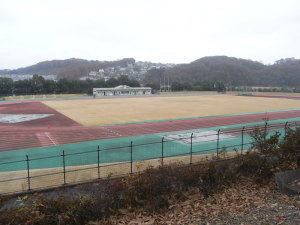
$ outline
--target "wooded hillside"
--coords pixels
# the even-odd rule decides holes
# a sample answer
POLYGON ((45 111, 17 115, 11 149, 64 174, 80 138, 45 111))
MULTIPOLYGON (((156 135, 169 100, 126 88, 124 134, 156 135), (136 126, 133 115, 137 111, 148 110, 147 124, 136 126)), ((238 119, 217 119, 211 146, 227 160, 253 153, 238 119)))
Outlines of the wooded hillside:
POLYGON ((152 69, 146 74, 145 83, 158 83, 165 78, 169 78, 171 82, 181 82, 190 83, 196 85, 206 81, 216 81, 224 83, 227 86, 272 86, 274 87, 279 86, 296 87, 300 86, 300 60, 292 59, 294 58, 278 60, 274 65, 265 65, 259 62, 248 60, 224 56, 215 56, 211 57, 205 57, 192 62, 188 64, 184 64, 178 65, 172 68, 162 69, 152 69))
MULTIPOLYGON (((163 64, 160 68, 156 66, 148 71, 145 76, 143 84, 159 84, 160 80, 169 79, 171 83, 176 82, 188 84, 195 86, 201 86, 205 82, 211 83, 220 82, 228 87, 233 86, 259 86, 282 87, 300 87, 300 60, 292 58, 281 59, 270 65, 265 65, 259 62, 231 57, 223 56, 212 56, 200 58, 188 64, 179 64, 172 67, 168 67, 163 64)), ((13 70, 0 70, 0 74, 37 74, 41 75, 52 74, 58 75, 58 78, 77 79, 86 75, 91 71, 96 71, 110 67, 125 67, 130 64, 135 64, 135 59, 131 58, 126 58, 114 61, 104 61, 77 59, 73 58, 71 59, 46 61, 30 66, 13 70)))
POLYGON ((90 71, 98 71, 99 69, 103 69, 107 67, 124 66, 131 63, 131 64, 136 62, 133 58, 125 58, 120 60, 112 61, 100 61, 94 60, 88 61, 88 60, 72 58, 73 59, 47 61, 41 62, 31 66, 26 67, 13 70, 0 70, 0 74, 33 74, 44 75, 53 74, 58 75, 58 79, 66 78, 73 79, 77 79, 84 76, 87 76, 90 71))

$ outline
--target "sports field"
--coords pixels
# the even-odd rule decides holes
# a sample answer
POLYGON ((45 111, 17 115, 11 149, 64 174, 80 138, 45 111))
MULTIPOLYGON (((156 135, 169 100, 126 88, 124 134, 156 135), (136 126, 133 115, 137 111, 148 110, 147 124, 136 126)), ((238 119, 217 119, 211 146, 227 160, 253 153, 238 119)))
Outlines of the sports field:
POLYGON ((256 112, 262 112, 298 108, 300 107, 299 100, 289 99, 284 99, 276 98, 276 99, 239 96, 221 95, 200 95, 196 96, 175 96, 132 98, 81 99, 61 101, 44 101, 43 103, 79 123, 85 126, 105 125, 112 124, 129 123, 176 119, 181 118, 190 118, 208 116, 256 112))
MULTIPOLYGON (((238 96, 204 93, 206 94, 192 94, 112 97, 99 98, 85 97, 58 99, 33 99, 18 101, 13 100, 0 102, 0 193, 25 191, 31 188, 35 189, 56 186, 66 183, 84 182, 93 179, 125 175, 131 172, 140 171, 150 165, 156 166, 172 162, 195 163, 215 158, 215 153, 225 149, 226 157, 231 155, 236 150, 246 150, 251 148, 251 138, 246 131, 241 133, 243 127, 266 126, 265 122, 268 121, 268 126, 278 125, 277 129, 283 136, 285 132, 284 126, 299 126, 300 116, 300 98, 296 96, 248 96, 238 96)), ((269 128, 269 135, 275 132, 275 128, 269 128)))

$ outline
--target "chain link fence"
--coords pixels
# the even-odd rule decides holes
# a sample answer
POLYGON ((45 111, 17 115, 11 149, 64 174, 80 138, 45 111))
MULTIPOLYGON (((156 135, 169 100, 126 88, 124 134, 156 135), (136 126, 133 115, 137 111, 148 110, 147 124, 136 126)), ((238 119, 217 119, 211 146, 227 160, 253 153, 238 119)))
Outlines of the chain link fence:
POLYGON ((242 154, 246 151, 250 151, 252 144, 251 133, 256 127, 265 132, 265 138, 278 131, 280 132, 282 137, 286 136, 288 128, 297 127, 299 126, 298 122, 291 122, 272 124, 267 123, 257 126, 241 127, 231 129, 200 131, 165 135, 159 139, 148 140, 147 142, 135 143, 131 141, 128 145, 109 148, 102 148, 96 145, 94 150, 85 151, 73 153, 67 153, 62 149, 60 154, 48 156, 49 154, 35 158, 28 155, 22 160, 10 161, 0 163, 0 194, 18 193, 27 191, 44 189, 66 185, 89 182, 94 180, 115 177, 119 177, 142 171, 150 167, 163 167, 172 163, 192 164, 201 163, 211 160, 218 160, 226 158, 234 157, 236 153, 242 154))

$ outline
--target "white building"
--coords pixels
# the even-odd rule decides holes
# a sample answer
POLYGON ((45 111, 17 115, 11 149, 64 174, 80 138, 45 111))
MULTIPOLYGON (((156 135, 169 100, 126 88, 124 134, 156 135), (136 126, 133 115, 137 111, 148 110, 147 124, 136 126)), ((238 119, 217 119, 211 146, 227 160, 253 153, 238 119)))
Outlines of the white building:
POLYGON ((151 95, 151 89, 153 88, 147 87, 130 87, 125 85, 121 85, 113 88, 93 88, 93 95, 94 97, 105 96, 111 96, 128 95, 151 95))
POLYGON ((94 77, 101 75, 98 73, 100 72, 95 71, 90 71, 89 76, 94 77))

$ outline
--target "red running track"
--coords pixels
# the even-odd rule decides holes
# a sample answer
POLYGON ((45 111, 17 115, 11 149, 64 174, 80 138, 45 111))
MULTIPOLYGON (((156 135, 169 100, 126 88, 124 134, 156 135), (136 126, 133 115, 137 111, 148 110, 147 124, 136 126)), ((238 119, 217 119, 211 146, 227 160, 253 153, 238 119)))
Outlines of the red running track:
POLYGON ((84 127, 75 122, 54 110, 38 102, 31 102, 27 105, 20 102, 18 106, 14 105, 0 107, 0 113, 15 113, 19 112, 34 113, 52 113, 54 116, 42 119, 14 124, 0 124, 0 151, 15 150, 19 149, 39 147, 57 145, 80 142, 115 138, 167 132, 215 127, 257 122, 262 122, 266 120, 274 120, 300 117, 300 110, 296 110, 275 112, 250 114, 213 117, 209 117, 196 119, 180 120, 139 124, 134 124, 107 126, 84 127))
POLYGON ((121 136, 133 136, 149 134, 156 133, 176 131, 197 129, 213 127, 226 126, 230 125, 250 123, 259 122, 263 122, 267 120, 275 120, 293 118, 300 117, 300 110, 294 110, 290 111, 285 111, 275 112, 261 113, 238 115, 225 116, 213 117, 209 117, 196 119, 182 120, 176 120, 170 121, 139 124, 122 125, 110 126, 102 127, 118 134, 121 136))
MULTIPOLYGON (((0 114, 52 114, 54 115, 46 118, 29 121, 10 124, 8 125, 15 127, 22 127, 22 129, 25 127, 45 127, 43 128, 52 127, 60 127, 81 126, 80 124, 67 117, 53 109, 47 106, 40 102, 24 102, 20 103, 0 104, 0 114)), ((3 126, 7 126, 7 123, 0 123, 0 127, 3 126)))
POLYGON ((296 96, 282 95, 253 95, 251 96, 246 96, 249 97, 257 97, 272 98, 282 98, 287 99, 300 100, 300 96, 296 96))

